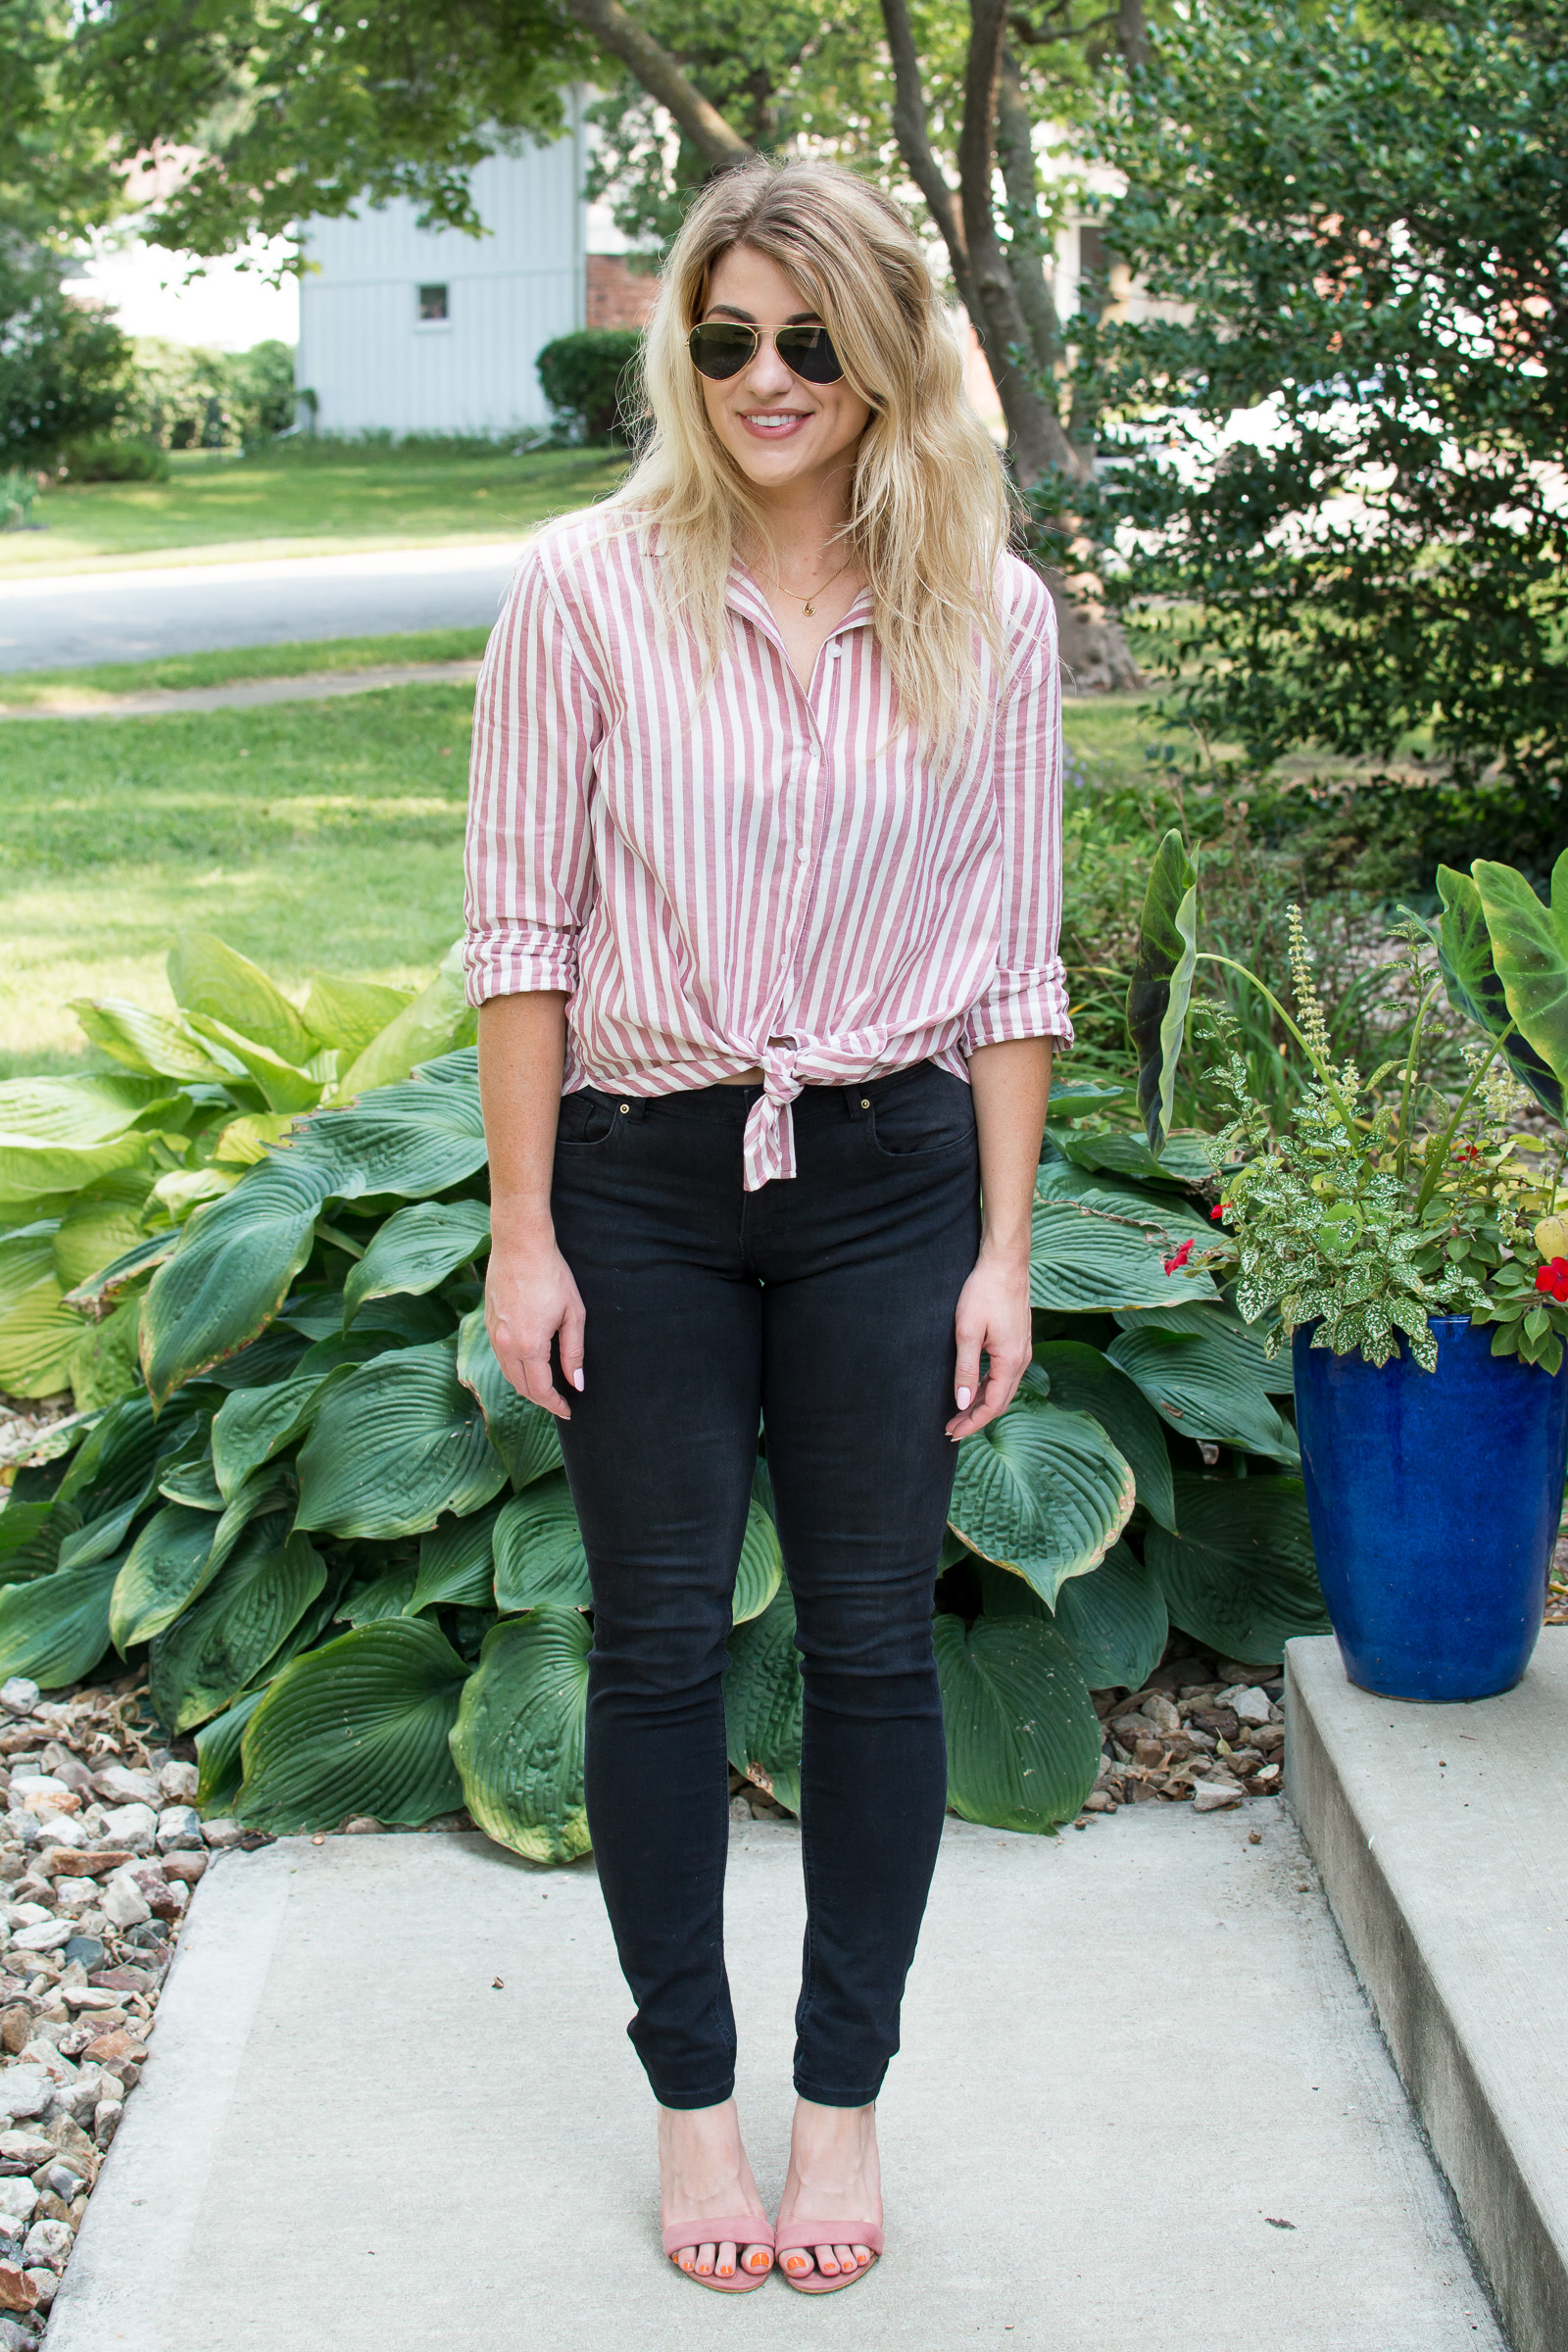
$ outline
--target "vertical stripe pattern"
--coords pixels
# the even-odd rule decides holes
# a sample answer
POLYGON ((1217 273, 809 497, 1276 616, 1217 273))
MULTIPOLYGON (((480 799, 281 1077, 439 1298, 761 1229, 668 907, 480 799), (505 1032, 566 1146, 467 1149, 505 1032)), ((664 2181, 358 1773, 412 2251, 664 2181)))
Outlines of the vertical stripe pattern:
POLYGON ((892 682, 862 595, 826 641, 808 689, 797 679, 760 588, 737 562, 729 585, 730 633, 710 675, 692 633, 662 618, 652 590, 658 555, 626 517, 603 512, 569 518, 530 544, 487 651, 476 697, 466 872, 466 979, 469 1002, 540 989, 569 992, 566 1090, 584 1084, 638 1097, 701 1088, 760 1065, 765 1085, 745 1131, 746 1188, 795 1173, 791 1102, 804 1085, 866 1079, 930 1058, 961 1077, 974 1048, 1013 1038, 1072 1038, 1057 940, 1060 910, 1061 736, 1054 616, 1044 582, 1011 556, 998 569, 1005 653, 1000 671, 987 656, 974 715, 964 734, 935 756, 894 723, 892 682))

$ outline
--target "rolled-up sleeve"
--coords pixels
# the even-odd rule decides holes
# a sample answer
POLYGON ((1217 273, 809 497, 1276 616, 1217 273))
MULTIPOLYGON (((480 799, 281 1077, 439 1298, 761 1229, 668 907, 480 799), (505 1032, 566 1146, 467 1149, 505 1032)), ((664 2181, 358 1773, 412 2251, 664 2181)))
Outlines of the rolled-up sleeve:
POLYGON ((589 803, 602 714, 592 678, 550 574, 546 546, 526 554, 485 656, 476 692, 466 847, 465 967, 467 1002, 476 1006, 494 997, 545 990, 574 991, 577 978, 576 937, 593 901, 594 873, 589 803))
POLYGON ((1003 860, 999 952, 996 974, 967 1015, 962 1040, 965 1051, 1017 1039, 1050 1037, 1065 1048, 1073 1043, 1065 969, 1057 952, 1061 910, 1062 748, 1059 674, 1055 618, 1049 592, 1037 575, 1030 574, 1022 609, 1015 613, 1010 677, 997 737, 994 784, 1003 860))

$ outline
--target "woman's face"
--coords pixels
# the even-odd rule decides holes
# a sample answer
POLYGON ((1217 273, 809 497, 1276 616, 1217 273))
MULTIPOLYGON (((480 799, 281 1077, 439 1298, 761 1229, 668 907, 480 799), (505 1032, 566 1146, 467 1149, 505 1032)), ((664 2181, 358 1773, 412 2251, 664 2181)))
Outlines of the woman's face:
MULTIPOLYGON (((762 494, 794 492, 847 469, 872 411, 844 381, 818 385, 796 376, 779 357, 765 334, 750 366, 725 382, 698 377, 711 426, 751 483, 762 494)), ((701 321, 721 320, 773 329, 789 324, 823 324, 776 264, 746 246, 735 246, 715 266, 701 321)))

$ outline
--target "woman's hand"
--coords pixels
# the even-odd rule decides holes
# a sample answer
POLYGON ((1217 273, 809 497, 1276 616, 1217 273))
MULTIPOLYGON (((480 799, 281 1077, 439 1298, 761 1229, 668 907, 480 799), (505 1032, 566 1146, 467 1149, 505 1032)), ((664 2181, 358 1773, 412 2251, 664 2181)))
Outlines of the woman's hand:
POLYGON ((570 1419, 570 1405, 553 1385, 551 1348, 559 1334, 562 1371, 569 1387, 583 1391, 584 1308, 574 1279, 550 1231, 530 1240, 516 1240, 493 1246, 486 1280, 485 1320, 491 1343, 503 1372, 515 1390, 558 1417, 570 1419))
POLYGON ((999 1417, 1011 1402, 1032 1352, 1030 1287, 1031 1215, 1051 1083, 1053 1041, 1044 1038, 1002 1042, 973 1050, 969 1064, 979 1152, 983 1220, 980 1254, 959 1298, 956 1312, 956 1414, 945 1427, 956 1444, 999 1417), (980 1368, 982 1352, 990 1359, 983 1380, 980 1368))
POLYGON ((957 1349, 955 1390, 958 1412, 945 1425, 948 1436, 956 1444, 998 1417, 1010 1404, 1033 1352, 1028 1257, 989 1250, 985 1246, 961 1292, 955 1318, 957 1349), (983 1376, 981 1370, 982 1352, 990 1359, 983 1376))

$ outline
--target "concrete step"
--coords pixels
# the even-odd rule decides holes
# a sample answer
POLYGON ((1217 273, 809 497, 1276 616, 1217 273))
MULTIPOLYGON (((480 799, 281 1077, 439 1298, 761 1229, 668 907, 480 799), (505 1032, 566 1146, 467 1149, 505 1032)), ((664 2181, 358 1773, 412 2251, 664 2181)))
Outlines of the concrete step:
POLYGON ((1471 1704, 1426 1705, 1379 1698, 1348 1684, 1333 1640, 1297 1640, 1288 1646, 1287 1795, 1318 1865, 1334 1914, 1412 2101, 1447 2179, 1517 2352, 1563 2352, 1568 2343, 1568 1628, 1546 1628, 1523 1683, 1511 1692, 1471 1704))
MULTIPOLYGON (((49 2328, 48 2352, 728 2352, 734 2347, 902 2352, 1503 2352, 1502 2340, 1293 1826, 1276 1799, 1216 1816, 1157 1803, 1052 1839, 950 1825, 880 2120, 888 2205, 887 2258, 849 2293, 807 2300, 776 2278, 746 2298, 720 2297, 678 2276, 660 2256, 651 2098, 623 2034, 628 2007, 590 1865, 539 1871, 472 1835, 298 1838, 220 1860, 199 1886, 145 2069, 92 2201, 49 2328)), ((760 1822, 733 1831, 727 1902, 730 1967, 743 2039, 739 2097, 761 2191, 773 2209, 788 2148, 790 2049, 804 1907, 798 1831, 760 1822)))

